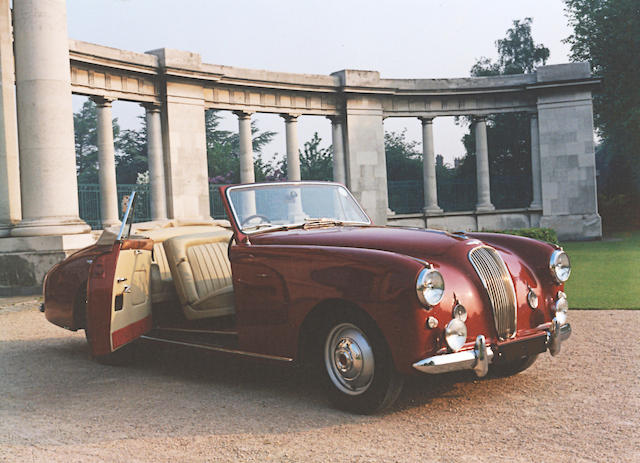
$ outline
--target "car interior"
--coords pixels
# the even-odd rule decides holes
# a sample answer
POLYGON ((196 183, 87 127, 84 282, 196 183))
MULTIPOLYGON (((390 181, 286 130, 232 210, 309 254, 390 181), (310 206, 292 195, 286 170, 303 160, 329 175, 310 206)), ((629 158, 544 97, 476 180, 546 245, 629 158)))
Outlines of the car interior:
POLYGON ((228 249, 232 235, 231 226, 227 220, 219 220, 208 222, 181 222, 175 221, 153 222, 134 224, 131 238, 136 239, 148 238, 154 242, 149 272, 149 290, 154 319, 176 319, 176 306, 182 307, 182 314, 187 321, 208 318, 226 317, 235 314, 231 268, 228 256, 228 249))

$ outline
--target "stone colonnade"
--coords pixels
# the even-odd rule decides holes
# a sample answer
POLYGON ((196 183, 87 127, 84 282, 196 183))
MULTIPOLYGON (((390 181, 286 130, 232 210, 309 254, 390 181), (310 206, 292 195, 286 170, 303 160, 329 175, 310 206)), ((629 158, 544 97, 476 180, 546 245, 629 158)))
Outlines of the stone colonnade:
POLYGON ((254 113, 280 114, 285 125, 289 180, 301 179, 297 122, 301 115, 326 116, 331 122, 334 153, 333 179, 348 186, 376 224, 423 226, 460 230, 502 229, 538 225, 555 228, 561 239, 601 237, 601 221, 597 212, 591 91, 599 80, 592 77, 587 62, 544 66, 529 74, 461 79, 382 79, 376 71, 343 70, 326 76, 252 70, 204 63, 196 53, 165 49, 136 53, 71 40, 67 37, 65 0, 21 0, 13 3, 13 29, 8 0, 0 0, 0 247, 0 293, 15 286, 38 288, 46 269, 72 251, 93 242, 89 226, 79 218, 71 96, 72 92, 92 98, 98 105, 98 135, 102 216, 107 225, 117 225, 119 216, 116 188, 111 106, 116 99, 143 104, 146 114, 153 219, 210 220, 204 111, 208 109, 232 111, 238 118, 240 145, 241 182, 254 182, 251 118, 254 113), (510 112, 531 113, 531 153, 533 200, 529 208, 507 211, 496 210, 491 202, 485 116, 510 112), (442 116, 471 116, 476 140, 478 200, 474 211, 448 213, 439 208, 435 173, 433 120, 442 116), (422 214, 388 215, 388 203, 383 121, 387 117, 414 117, 422 121, 425 209, 422 214), (2 273, 4 268, 24 270, 2 273))

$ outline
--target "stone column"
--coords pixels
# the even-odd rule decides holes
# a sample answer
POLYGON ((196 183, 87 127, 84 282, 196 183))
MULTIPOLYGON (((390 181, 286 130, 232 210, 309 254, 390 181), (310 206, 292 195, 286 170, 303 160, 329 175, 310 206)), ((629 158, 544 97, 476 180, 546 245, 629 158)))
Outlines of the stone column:
POLYGON ((17 125, 14 86, 15 81, 13 47, 13 39, 11 21, 11 11, 9 5, 9 0, 0 0, 0 152, 0 237, 4 237, 10 234, 11 227, 21 219, 20 193, 20 185, 18 157, 17 125))
POLYGON ((343 118, 340 116, 328 116, 328 118, 331 122, 332 126, 333 163, 333 181, 346 185, 345 159, 344 150, 343 125, 343 118))
POLYGON ((298 137, 297 130, 297 115, 283 114, 281 116, 285 119, 286 139, 287 161, 287 179, 290 181, 301 181, 298 137))
POLYGON ((423 153, 423 172, 424 194, 424 207, 423 211, 428 214, 431 213, 442 213, 442 209, 438 206, 437 193, 437 185, 435 165, 435 158, 433 134, 433 118, 429 118, 421 117, 422 127, 423 153))
POLYGON ((22 222, 11 231, 13 236, 59 235, 85 233, 90 230, 89 226, 79 218, 71 92, 66 9, 65 0, 21 0, 14 3, 15 51, 15 61, 22 210, 22 222))
POLYGON ((251 113, 240 111, 235 111, 234 113, 238 117, 239 123, 239 137, 240 159, 240 179, 241 183, 254 183, 255 181, 254 165, 252 144, 251 121, 251 113))
POLYGON ((476 163, 477 185, 477 199, 476 210, 478 212, 495 210, 490 198, 490 176, 488 156, 487 136, 486 129, 486 119, 483 117, 474 117, 474 128, 476 147, 476 163))
POLYGON ((146 118, 148 161, 151 201, 151 216, 152 220, 167 220, 166 194, 164 164, 162 140, 162 133, 160 111, 160 106, 156 104, 145 104, 146 118))
MULTIPOLYGON (((238 116, 239 124, 240 172, 240 179, 241 183, 255 183, 255 178, 254 165, 252 144, 251 121, 251 113, 240 111, 233 112, 238 116)), ((246 196, 246 200, 242 205, 242 214, 244 218, 256 214, 255 195, 250 194, 246 196)))
POLYGON ((533 195, 532 202, 529 207, 531 209, 542 209, 541 177, 540 154, 539 132, 538 123, 538 114, 533 112, 530 116, 531 144, 531 163, 532 185, 532 189, 533 195))
POLYGON ((103 228, 105 228, 120 224, 119 217, 116 175, 114 141, 113 137, 112 100, 107 98, 98 98, 92 98, 97 106, 97 138, 99 171, 100 203, 101 219, 103 228))

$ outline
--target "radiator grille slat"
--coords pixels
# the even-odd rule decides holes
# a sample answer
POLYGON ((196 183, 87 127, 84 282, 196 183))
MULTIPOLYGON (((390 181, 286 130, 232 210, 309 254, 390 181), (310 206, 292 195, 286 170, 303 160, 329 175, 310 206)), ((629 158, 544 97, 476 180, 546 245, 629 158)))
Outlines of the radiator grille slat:
POLYGON ((469 253, 469 259, 480 278, 487 292, 493 311, 494 320, 497 332, 501 339, 507 339, 515 335, 517 322, 517 307, 515 293, 512 281, 505 263, 496 251, 492 248, 484 246, 473 248, 469 253))

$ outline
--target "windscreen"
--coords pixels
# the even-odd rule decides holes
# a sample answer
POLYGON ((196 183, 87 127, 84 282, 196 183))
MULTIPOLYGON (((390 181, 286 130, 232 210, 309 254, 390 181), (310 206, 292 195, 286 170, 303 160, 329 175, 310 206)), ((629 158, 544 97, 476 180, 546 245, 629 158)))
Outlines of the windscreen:
POLYGON ((227 193, 233 213, 239 226, 244 232, 249 232, 272 227, 300 225, 310 221, 331 221, 343 223, 350 223, 367 224, 371 222, 345 187, 340 185, 327 183, 328 184, 283 183, 278 184, 238 186, 230 188, 227 193))

